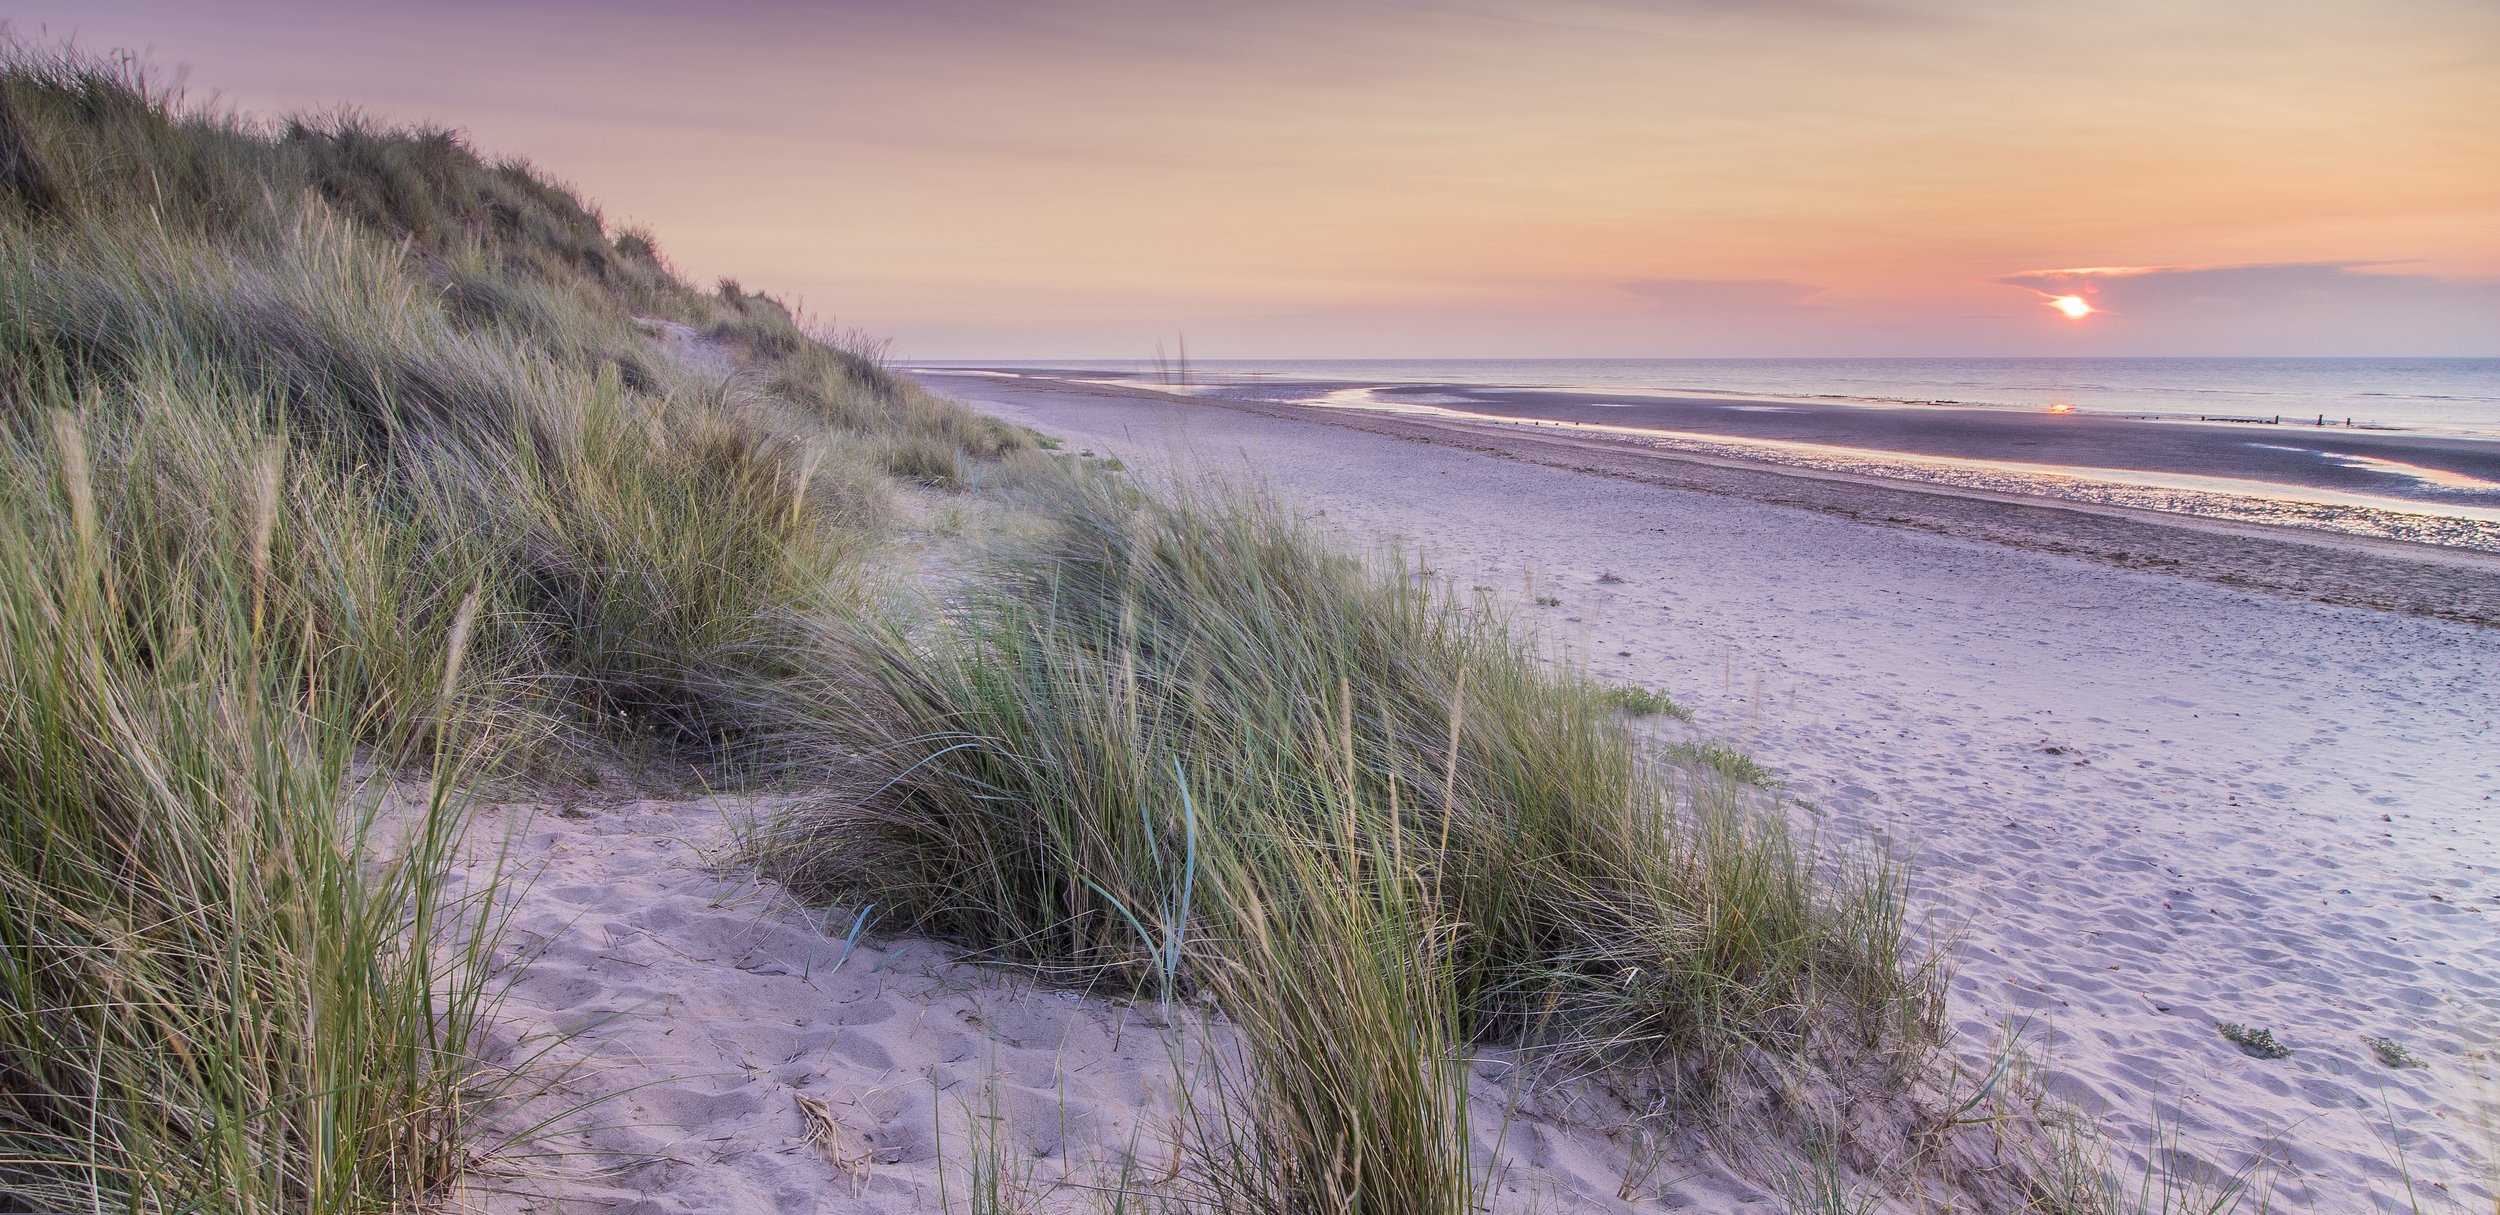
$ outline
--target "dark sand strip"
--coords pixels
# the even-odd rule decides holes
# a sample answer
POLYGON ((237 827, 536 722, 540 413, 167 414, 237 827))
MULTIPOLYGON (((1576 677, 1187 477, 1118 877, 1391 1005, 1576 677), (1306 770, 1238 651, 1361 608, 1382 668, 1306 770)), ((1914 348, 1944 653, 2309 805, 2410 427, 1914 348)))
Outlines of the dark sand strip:
POLYGON ((2500 506, 2500 441, 2448 436, 2374 432, 2315 426, 2311 418, 2249 419, 2228 425, 2182 420, 2002 409, 1749 402, 1627 394, 1613 397, 1428 385, 1384 390, 1383 399, 1435 393, 1470 398, 1441 408, 1503 418, 1591 423, 1941 457, 2208 476, 2415 500, 2425 505, 2500 506), (2417 466, 2487 483, 2491 488, 2442 487, 2377 465, 2372 460, 2417 466))

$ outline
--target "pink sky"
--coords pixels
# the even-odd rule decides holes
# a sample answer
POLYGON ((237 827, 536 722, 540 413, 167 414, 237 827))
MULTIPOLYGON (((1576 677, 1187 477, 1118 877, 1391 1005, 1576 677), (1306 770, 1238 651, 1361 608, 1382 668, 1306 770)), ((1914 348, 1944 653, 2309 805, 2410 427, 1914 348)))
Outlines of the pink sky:
POLYGON ((735 276, 928 358, 1140 357, 1178 331, 1203 358, 1965 354, 2500 354, 2500 6, 2485 0, 1964 0, 1434 0, 1430 2, 1114 3, 403 3, 33 0, 11 6, 17 36, 141 51, 200 98, 266 115, 352 103, 378 116, 459 127, 484 151, 524 156, 657 238, 690 277, 735 276), (2046 305, 2055 293, 2085 293, 2101 311, 2072 322, 2046 305))

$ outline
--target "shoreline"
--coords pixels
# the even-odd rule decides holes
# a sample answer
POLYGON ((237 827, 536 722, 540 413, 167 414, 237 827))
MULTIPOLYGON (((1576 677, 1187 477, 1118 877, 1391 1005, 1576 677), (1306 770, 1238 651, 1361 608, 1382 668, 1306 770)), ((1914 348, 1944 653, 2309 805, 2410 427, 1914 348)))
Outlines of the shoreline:
MULTIPOLYGON (((1155 388, 1177 373, 1185 389, 1301 404, 1344 390, 1501 404, 1730 407, 1791 406, 1864 414, 1907 409, 1959 415, 2048 415, 2257 433, 2314 434, 2485 445, 2483 463, 2495 458, 2489 445, 2500 444, 2500 414, 2459 416, 2476 404, 2500 407, 2500 379, 2471 386, 2482 391, 2394 392, 2347 386, 2340 392, 2302 392, 2313 385, 2279 383, 2253 389, 2237 374, 2224 387, 2214 383, 2124 383, 2127 374, 2077 376, 2102 359, 1890 359, 1862 360, 1701 359, 1545 360, 1220 360, 1158 366, 1121 360, 1033 362, 942 360, 903 364, 903 370, 930 373, 999 373, 1155 388), (1712 368, 1724 364, 1837 364, 1853 370, 1768 387, 1757 377, 1713 382, 1712 368), (2021 383, 1973 381, 1973 364, 2030 364, 2021 383), (1930 364, 1946 364, 1952 374, 1935 379, 1930 364), (1697 367, 1678 377, 1672 370, 1685 362, 1697 367)), ((2246 363, 2259 378, 2286 363, 2394 364, 2397 377, 2428 363, 2454 363, 2500 377, 2500 359, 2458 357, 2446 359, 2245 359, 2105 360, 2119 363, 2176 362, 2209 373, 2219 364, 2246 363)), ((2416 386, 2460 389, 2463 384, 2416 386)))
POLYGON ((2377 426, 2284 425, 2283 417, 2193 416, 1902 399, 1885 400, 1672 389, 1517 387, 1428 378, 1390 383, 1329 379, 1263 379, 1178 387, 1127 374, 1009 367, 928 369, 925 375, 1024 378, 1163 392, 1176 397, 1367 413, 1536 433, 1554 431, 1640 446, 1782 466, 1860 473, 1881 480, 1997 490, 2038 498, 2095 503, 2500 553, 2500 435, 2377 426))
POLYGON ((1199 407, 1325 426, 1655 486, 1792 507, 1864 522, 1998 544, 2335 604, 2500 627, 2500 553, 1931 482, 1905 480, 1644 446, 1585 435, 1542 434, 1527 428, 1213 396, 1180 396, 1151 389, 1064 380, 942 377, 931 387, 962 394, 974 389, 1011 398, 1028 393, 1070 393, 1199 407))

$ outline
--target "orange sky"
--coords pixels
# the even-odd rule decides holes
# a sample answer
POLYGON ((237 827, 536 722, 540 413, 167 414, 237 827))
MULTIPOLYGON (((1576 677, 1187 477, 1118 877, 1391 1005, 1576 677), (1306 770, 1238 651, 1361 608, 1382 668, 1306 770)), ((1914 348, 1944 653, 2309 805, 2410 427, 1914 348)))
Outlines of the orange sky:
POLYGON ((342 4, 36 0, 11 6, 16 34, 143 49, 162 71, 185 70, 194 95, 268 113, 353 102, 377 115, 457 126, 485 150, 523 154, 658 238, 682 270, 802 297, 814 312, 890 335, 908 357, 1140 357, 1176 331, 1203 357, 1977 354, 2500 354, 2500 5, 2487 0, 1749 0, 1445 0, 1367 3, 721 3, 342 4), (2103 311, 2075 322, 2046 307, 2045 292, 2085 291, 2103 311), (2025 277, 2075 267, 2147 268, 2127 275, 2025 277))

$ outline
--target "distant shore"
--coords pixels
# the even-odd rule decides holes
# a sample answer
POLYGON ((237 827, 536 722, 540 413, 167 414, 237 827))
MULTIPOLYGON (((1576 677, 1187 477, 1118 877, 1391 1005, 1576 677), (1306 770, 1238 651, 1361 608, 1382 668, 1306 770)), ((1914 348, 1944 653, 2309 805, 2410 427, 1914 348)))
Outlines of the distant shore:
MULTIPOLYGON (((1186 397, 1195 405, 1317 424, 1670 488, 1744 498, 1863 521, 2042 551, 2347 606, 2372 608, 2500 626, 2500 552, 2007 491, 1982 486, 1907 480, 1733 456, 1656 447, 1635 438, 1593 430, 1553 430, 1511 424, 1278 403, 1223 394, 1186 397)), ((940 390, 1006 399, 1057 393, 1168 402, 1177 398, 1153 388, 1053 378, 1031 369, 1016 375, 929 374, 929 382, 940 390)))

